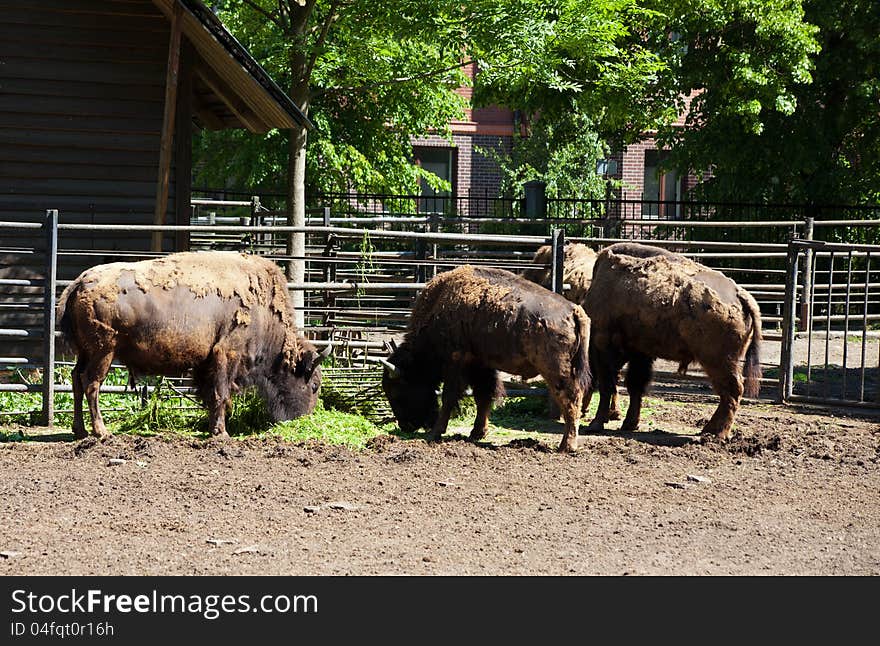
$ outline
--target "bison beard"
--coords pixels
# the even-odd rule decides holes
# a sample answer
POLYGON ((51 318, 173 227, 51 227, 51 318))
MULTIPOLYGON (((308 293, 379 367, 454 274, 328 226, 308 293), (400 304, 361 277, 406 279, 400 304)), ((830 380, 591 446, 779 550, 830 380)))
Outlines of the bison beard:
POLYGON ((599 407, 589 429, 601 431, 607 421, 611 398, 621 367, 629 363, 625 383, 630 396, 630 403, 621 429, 630 431, 638 429, 642 397, 650 380, 654 358, 678 361, 681 368, 696 360, 703 367, 720 399, 719 406, 701 431, 723 440, 729 437, 735 415, 744 392, 751 397, 757 395, 761 373, 759 355, 761 336, 760 309, 752 296, 723 274, 684 257, 659 248, 633 243, 618 243, 600 252, 595 265, 593 279, 584 306, 591 320, 591 357, 600 395, 599 407))
POLYGON ((492 402, 504 392, 497 371, 529 377, 543 376, 565 419, 565 432, 559 448, 563 452, 576 449, 582 399, 591 382, 587 356, 589 337, 588 322, 582 308, 535 284, 504 270, 464 266, 439 275, 431 281, 417 298, 403 343, 391 355, 383 375, 383 388, 400 427, 405 433, 429 427, 429 439, 438 440, 446 430, 451 414, 468 387, 472 388, 477 412, 470 438, 477 441, 485 436, 492 402), (442 382, 442 406, 438 405, 437 390, 442 382))
POLYGON ((235 392, 254 386, 266 400, 268 410, 276 421, 310 414, 317 401, 321 379, 320 361, 324 358, 311 343, 297 336, 283 275, 275 263, 262 258, 230 252, 184 252, 153 260, 100 265, 85 271, 62 292, 57 311, 59 327, 77 357, 72 376, 74 403, 73 435, 85 437, 82 400, 85 394, 91 415, 93 435, 108 437, 98 406, 98 392, 114 358, 126 365, 131 374, 178 376, 191 371, 197 391, 209 410, 209 428, 213 435, 226 436, 225 413, 235 392))

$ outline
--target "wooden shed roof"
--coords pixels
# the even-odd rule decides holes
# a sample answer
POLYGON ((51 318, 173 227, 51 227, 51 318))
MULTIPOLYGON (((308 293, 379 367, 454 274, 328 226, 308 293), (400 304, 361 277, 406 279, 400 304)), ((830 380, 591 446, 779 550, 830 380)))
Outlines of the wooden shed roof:
POLYGON ((215 15, 199 0, 151 0, 171 20, 174 2, 179 1, 182 6, 182 31, 194 48, 197 55, 193 70, 193 84, 195 97, 194 116, 201 126, 214 130, 228 128, 245 128, 253 132, 262 133, 274 128, 285 129, 300 127, 312 129, 313 125, 292 100, 272 79, 215 15))

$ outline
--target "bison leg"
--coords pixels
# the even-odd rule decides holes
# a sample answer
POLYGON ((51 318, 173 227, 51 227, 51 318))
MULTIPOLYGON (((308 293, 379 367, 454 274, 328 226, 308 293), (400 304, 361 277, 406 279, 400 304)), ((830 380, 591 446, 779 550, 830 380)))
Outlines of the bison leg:
POLYGON ((605 423, 611 418, 612 410, 612 400, 614 404, 614 408, 617 409, 616 399, 617 383, 620 369, 624 362, 618 358, 605 354, 601 358, 597 356, 594 367, 596 381, 600 395, 599 402, 595 417, 588 426, 588 430, 592 432, 603 432, 605 423))
POLYGON ((638 429, 640 421, 640 414, 644 392, 652 376, 652 359, 646 355, 636 354, 631 357, 628 366, 625 382, 630 398, 626 416, 621 426, 621 431, 634 431, 638 429))
POLYGON ((545 376, 547 384, 563 415, 565 426, 562 440, 558 448, 558 452, 573 452, 577 450, 578 442, 577 438, 584 393, 575 389, 571 382, 555 384, 545 376))
POLYGON ((577 436, 585 391, 579 389, 572 380, 560 380, 558 375, 542 373, 549 391, 558 405, 564 419, 565 426, 562 439, 558 448, 558 452, 573 452, 577 450, 578 442, 577 436))
POLYGON ((98 402, 99 393, 101 384, 108 374, 113 357, 112 351, 91 357, 82 368, 80 375, 81 382, 89 408, 92 422, 92 431, 94 435, 103 440, 110 437, 110 433, 107 431, 100 412, 98 402))
POLYGON ((428 436, 428 441, 439 441, 441 437, 446 430, 453 410, 465 392, 465 385, 459 376, 454 376, 444 380, 441 405, 438 417, 433 427, 428 436))
POLYGON ((719 405, 713 415, 701 431, 705 435, 711 434, 719 439, 724 440, 730 436, 733 423, 743 392, 743 380, 738 371, 728 366, 726 370, 709 370, 704 366, 714 390, 720 397, 719 405))
MULTIPOLYGON (((617 388, 615 387, 614 391, 612 392, 606 416, 608 421, 620 419, 621 415, 618 400, 617 388)), ((584 395, 582 409, 582 416, 587 413, 596 389, 592 388, 584 395)), ((558 417, 558 410, 555 416, 558 417)))
POLYGON ((214 437, 229 438, 225 425, 225 418, 227 409, 231 403, 231 393, 229 373, 230 369, 230 362, 226 352, 223 348, 215 347, 212 353, 211 364, 207 371, 210 377, 206 386, 204 396, 209 413, 209 431, 214 437))
POLYGON ((499 394, 501 386, 497 371, 493 369, 479 368, 470 370, 468 375, 477 409, 474 425, 470 435, 471 441, 478 441, 484 438, 488 429, 488 417, 493 401, 499 394))
POLYGON ((72 431, 76 439, 84 439, 88 434, 85 428, 83 413, 83 403, 84 391, 83 372, 87 361, 81 356, 77 356, 77 361, 72 372, 72 384, 74 412, 73 416, 72 431))
MULTIPOLYGON (((605 421, 616 420, 621 417, 617 395, 616 378, 615 380, 615 386, 611 396, 605 421)), ((594 383, 583 397, 582 415, 586 415, 592 400, 594 392, 598 389, 594 383)), ((589 358, 591 370, 596 376, 599 358, 596 354, 594 347, 590 346, 589 353, 589 358)))

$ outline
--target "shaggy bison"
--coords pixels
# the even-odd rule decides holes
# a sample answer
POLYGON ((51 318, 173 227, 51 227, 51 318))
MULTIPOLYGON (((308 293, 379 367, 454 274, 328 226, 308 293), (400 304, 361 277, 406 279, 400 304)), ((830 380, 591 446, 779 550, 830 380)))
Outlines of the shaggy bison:
POLYGON ((252 385, 264 396, 271 414, 276 421, 309 414, 316 404, 321 378, 320 363, 325 356, 296 334, 284 276, 274 263, 264 258, 231 252, 184 252, 153 260, 100 265, 85 271, 64 290, 57 307, 58 325, 77 357, 72 376, 74 400, 73 433, 78 437, 86 436, 82 407, 83 393, 87 399, 95 436, 108 436, 98 405, 98 392, 114 357, 136 374, 176 376, 192 371, 194 382, 209 411, 209 427, 212 434, 226 437, 225 415, 232 393, 252 385))
POLYGON ((589 322, 581 307, 523 278, 505 270, 464 266, 439 275, 429 282, 416 300, 403 343, 394 350, 385 366, 382 385, 401 430, 410 432, 420 428, 430 428, 429 439, 438 440, 445 431, 452 411, 470 384, 477 407, 477 416, 470 436, 474 441, 484 437, 488 427, 488 414, 493 401, 504 393, 498 371, 529 377, 542 375, 565 418, 565 432, 558 450, 575 451, 583 396, 592 383, 588 362, 589 322), (442 381, 442 407, 438 407, 437 390, 442 381))
MULTIPOLYGON (((565 243, 563 255, 563 281, 568 287, 564 294, 569 301, 582 305, 591 284, 593 270, 597 255, 595 251, 583 244, 577 243, 565 243)), ((524 277, 549 289, 552 288, 551 281, 551 271, 548 267, 552 261, 552 245, 544 245, 537 250, 532 260, 536 267, 527 269, 523 273, 524 277)))
POLYGON ((584 306, 591 320, 591 357, 600 395, 599 409, 590 430, 602 430, 620 369, 625 363, 629 365, 625 381, 631 399, 621 430, 636 430, 639 424, 642 395, 650 380, 653 360, 659 358, 678 361, 682 367, 695 360, 703 367, 721 403, 701 432, 723 439, 728 437, 742 395, 756 396, 761 375, 759 356, 761 337, 761 317, 757 303, 749 293, 723 274, 684 257, 659 248, 633 243, 618 243, 598 253, 591 285, 584 306))
MULTIPOLYGON (((563 295, 573 303, 583 306, 592 281, 593 270, 597 255, 595 251, 583 244, 577 243, 566 243, 564 247, 563 260, 563 283, 568 286, 563 295)), ((526 269, 523 273, 524 277, 549 289, 552 287, 552 274, 548 266, 552 261, 552 245, 544 245, 537 250, 532 261, 537 267, 526 269)), ((616 387, 612 394, 612 398, 607 416, 609 420, 619 419, 620 415, 616 387)), ((593 396, 593 388, 585 394, 583 401, 583 413, 587 411, 593 396)), ((558 412, 550 405, 551 415, 558 416, 558 412)))

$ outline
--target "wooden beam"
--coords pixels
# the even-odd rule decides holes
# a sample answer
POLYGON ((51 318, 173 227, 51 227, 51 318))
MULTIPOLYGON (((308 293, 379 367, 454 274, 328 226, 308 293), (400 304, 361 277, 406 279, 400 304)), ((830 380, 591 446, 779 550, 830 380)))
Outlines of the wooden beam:
POLYGON ((249 131, 257 133, 267 132, 270 128, 241 100, 233 89, 225 82, 206 64, 200 62, 196 67, 196 72, 200 78, 229 109, 249 131))
MULTIPOLYGON (((170 169, 173 150, 172 146, 175 123, 180 56, 182 6, 175 0, 173 8, 166 75, 165 100, 163 122, 160 145, 159 163, 154 218, 154 224, 162 226, 165 222, 169 190, 170 169)), ((152 251, 162 251, 163 245, 163 232, 155 231, 152 238, 152 251)))
MULTIPOLYGON (((191 218, 192 149, 193 73, 194 52, 190 43, 185 38, 181 45, 179 90, 177 98, 177 113, 181 116, 176 121, 174 148, 175 176, 175 225, 189 225, 191 218)), ((175 241, 175 251, 184 251, 189 249, 190 239, 189 232, 178 232, 175 241)))
POLYGON ((202 101, 198 95, 195 95, 193 109, 195 114, 208 130, 221 130, 228 127, 224 120, 216 114, 202 101))

